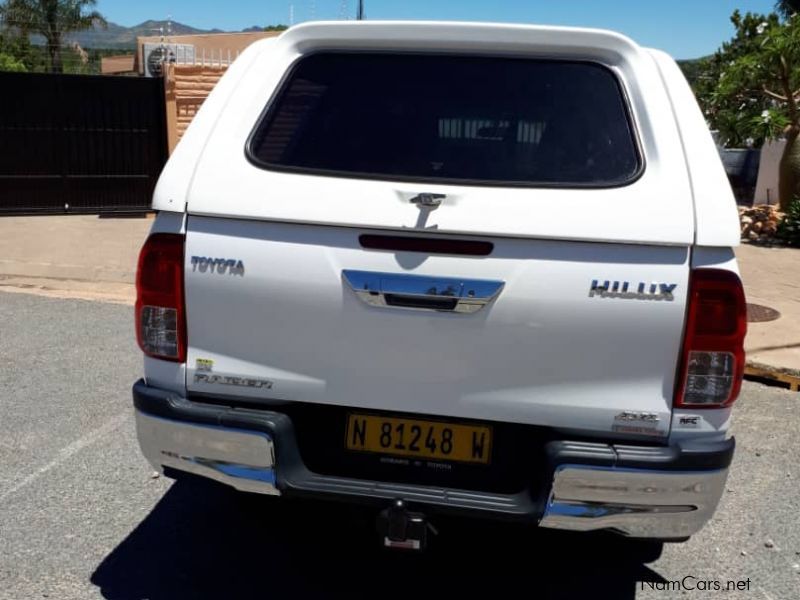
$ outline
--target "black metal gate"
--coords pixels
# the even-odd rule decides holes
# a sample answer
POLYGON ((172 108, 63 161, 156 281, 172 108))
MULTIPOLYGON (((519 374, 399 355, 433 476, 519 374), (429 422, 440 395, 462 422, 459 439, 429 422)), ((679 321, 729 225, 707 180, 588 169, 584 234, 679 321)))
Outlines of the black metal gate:
POLYGON ((1 72, 0 77, 0 214, 84 213, 129 212, 149 209, 155 183, 167 157, 167 139, 163 79, 155 78, 9 73, 1 72))

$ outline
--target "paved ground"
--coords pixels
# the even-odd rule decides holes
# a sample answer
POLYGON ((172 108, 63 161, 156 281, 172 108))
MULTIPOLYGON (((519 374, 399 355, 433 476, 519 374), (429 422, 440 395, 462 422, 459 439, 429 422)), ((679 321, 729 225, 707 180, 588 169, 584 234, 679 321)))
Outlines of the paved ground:
MULTIPOLYGON (((738 451, 722 506, 711 524, 687 544, 668 546, 660 560, 648 564, 638 548, 614 539, 580 537, 457 520, 438 522, 442 534, 429 554, 419 557, 378 552, 369 515, 316 504, 287 506, 279 501, 238 495, 223 488, 153 479, 136 446, 128 391, 141 366, 131 335, 132 314, 127 306, 0 292, 0 525, 0 600, 87 598, 173 600, 183 598, 329 598, 494 597, 515 594, 539 598, 674 598, 678 592, 650 590, 686 576, 719 580, 751 580, 751 592, 718 597, 787 599, 800 598, 800 450, 795 437, 800 428, 800 401, 794 393, 747 383, 737 408, 738 451)), ((712 598, 718 595, 695 591, 680 597, 712 598)))
POLYGON ((114 218, 100 218, 95 215, 67 215, 61 216, 5 217, 0 220, 0 274, 77 280, 134 283, 138 252, 152 224, 152 219, 144 217, 114 218))
POLYGON ((800 372, 800 249, 790 248, 770 248, 744 244, 737 251, 742 277, 745 283, 748 302, 769 306, 781 312, 781 318, 771 322, 749 324, 746 346, 749 361, 800 372))

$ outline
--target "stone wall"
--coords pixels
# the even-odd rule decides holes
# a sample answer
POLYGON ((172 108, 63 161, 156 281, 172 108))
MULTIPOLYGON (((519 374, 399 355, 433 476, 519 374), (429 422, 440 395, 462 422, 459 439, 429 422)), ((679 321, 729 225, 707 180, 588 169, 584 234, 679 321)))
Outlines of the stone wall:
POLYGON ((769 242, 774 239, 780 222, 785 215, 779 211, 775 205, 759 205, 753 208, 741 207, 739 209, 742 239, 748 240, 754 242, 769 242))

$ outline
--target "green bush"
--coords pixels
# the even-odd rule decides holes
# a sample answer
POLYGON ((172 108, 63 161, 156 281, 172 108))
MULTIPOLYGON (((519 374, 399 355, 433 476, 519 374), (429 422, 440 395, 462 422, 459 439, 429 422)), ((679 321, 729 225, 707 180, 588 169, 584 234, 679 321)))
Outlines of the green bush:
POLYGON ((790 204, 783 220, 779 223, 776 235, 776 237, 786 244, 790 246, 800 247, 800 198, 795 197, 790 204))
POLYGON ((1 52, 0 53, 0 71, 23 72, 27 70, 24 64, 11 55, 1 52))

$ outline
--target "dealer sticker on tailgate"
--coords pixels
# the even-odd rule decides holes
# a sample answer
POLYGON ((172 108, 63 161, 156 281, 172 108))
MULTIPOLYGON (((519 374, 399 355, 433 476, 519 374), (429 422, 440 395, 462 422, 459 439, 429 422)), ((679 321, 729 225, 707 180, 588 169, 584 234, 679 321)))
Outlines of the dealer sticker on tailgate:
POLYGON ((492 427, 361 414, 348 414, 345 446, 349 450, 408 457, 487 464, 490 460, 492 437, 492 427))

